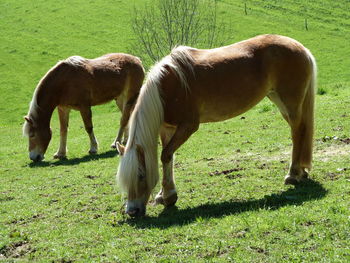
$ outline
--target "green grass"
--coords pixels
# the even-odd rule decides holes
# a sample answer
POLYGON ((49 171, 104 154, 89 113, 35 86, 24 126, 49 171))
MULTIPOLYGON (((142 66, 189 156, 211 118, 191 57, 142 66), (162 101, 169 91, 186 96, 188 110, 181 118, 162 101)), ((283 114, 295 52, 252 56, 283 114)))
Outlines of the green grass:
POLYGON ((22 115, 26 114, 35 85, 51 66, 61 59, 74 55, 93 57, 110 52, 127 52, 132 36, 129 22, 134 1, 77 1, 0 1, 0 139, 0 261, 75 262, 231 262, 348 262, 350 258, 350 213, 349 206, 350 184, 350 90, 349 59, 350 3, 346 1, 318 1, 310 3, 303 1, 246 1, 248 15, 244 15, 244 1, 219 1, 220 16, 232 25, 232 42, 263 33, 277 33, 294 37, 306 45, 316 57, 319 68, 319 92, 317 96, 314 166, 309 183, 298 187, 283 186, 283 177, 287 173, 291 146, 289 128, 274 105, 265 100, 241 117, 215 124, 204 124, 177 153, 175 171, 179 199, 176 207, 164 210, 161 206, 148 206, 147 218, 131 219, 121 213, 124 201, 115 183, 115 175, 119 159, 109 147, 116 134, 120 115, 113 103, 93 108, 95 132, 100 144, 100 153, 92 157, 87 154, 89 144, 78 112, 72 112, 70 130, 68 136, 68 160, 60 161, 51 159, 58 146, 58 124, 56 113, 52 121, 53 137, 44 162, 35 165, 28 161, 27 140, 21 136, 22 115), (304 29, 305 9, 307 5, 308 31, 304 29))

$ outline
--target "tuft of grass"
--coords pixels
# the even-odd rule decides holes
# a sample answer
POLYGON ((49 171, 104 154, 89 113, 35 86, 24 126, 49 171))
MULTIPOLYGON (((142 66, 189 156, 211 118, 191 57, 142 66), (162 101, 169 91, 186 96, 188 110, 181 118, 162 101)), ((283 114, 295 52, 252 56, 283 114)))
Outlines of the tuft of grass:
POLYGON ((317 94, 320 95, 324 95, 328 93, 328 92, 327 88, 321 87, 320 86, 317 90, 317 94))
POLYGON ((271 111, 272 109, 271 105, 263 104, 263 105, 259 107, 259 113, 263 113, 271 111))

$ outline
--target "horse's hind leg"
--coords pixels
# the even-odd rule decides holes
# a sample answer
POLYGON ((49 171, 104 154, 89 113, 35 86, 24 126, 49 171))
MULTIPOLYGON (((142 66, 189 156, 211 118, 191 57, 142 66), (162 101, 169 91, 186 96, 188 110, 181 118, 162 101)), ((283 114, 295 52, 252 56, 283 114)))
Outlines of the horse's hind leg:
POLYGON ((120 125, 118 133, 116 138, 111 145, 112 148, 116 148, 117 142, 121 143, 125 145, 127 143, 128 135, 128 122, 138 97, 139 93, 143 80, 144 74, 142 69, 141 76, 139 72, 131 77, 128 77, 125 83, 124 90, 122 94, 116 99, 116 103, 122 114, 120 121, 120 125), (124 135, 124 139, 122 143, 123 134, 124 135))
POLYGON ((67 135, 68 129, 69 117, 70 109, 58 106, 58 112, 60 124, 60 143, 59 148, 55 154, 54 153, 54 158, 56 158, 61 159, 66 157, 67 147, 66 148, 67 140, 67 135))
POLYGON ((83 107, 79 109, 84 123, 85 129, 89 136, 90 140, 90 147, 89 154, 96 154, 98 150, 98 143, 95 136, 93 131, 92 116, 91 108, 89 107, 83 107))
POLYGON ((314 120, 313 116, 314 98, 314 93, 313 88, 308 88, 305 96, 297 96, 294 98, 286 98, 276 93, 277 92, 269 94, 269 98, 278 106, 283 116, 290 125, 293 145, 292 154, 292 160, 289 171, 285 179, 285 184, 297 184, 308 176, 307 170, 311 169, 313 138, 313 124, 314 120))

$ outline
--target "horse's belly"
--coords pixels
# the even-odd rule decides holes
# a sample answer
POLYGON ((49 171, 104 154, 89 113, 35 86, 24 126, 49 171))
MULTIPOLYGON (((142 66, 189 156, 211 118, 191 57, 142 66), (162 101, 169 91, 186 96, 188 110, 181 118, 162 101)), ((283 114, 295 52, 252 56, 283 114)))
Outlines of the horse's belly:
POLYGON ((117 87, 118 88, 109 87, 107 88, 102 88, 94 90, 93 91, 91 98, 91 103, 94 107, 94 105, 98 105, 106 103, 120 96, 121 90, 121 88, 117 87))
POLYGON ((227 99, 217 100, 213 99, 207 102, 201 103, 199 107, 199 114, 201 123, 210 122, 217 122, 226 120, 237 116, 247 111, 256 105, 264 96, 260 97, 246 99, 242 99, 238 100, 232 99, 227 99))
POLYGON ((236 110, 228 111, 220 110, 222 111, 215 109, 217 110, 209 110, 211 111, 206 110, 201 112, 200 115, 200 123, 213 122, 218 122, 233 118, 241 114, 247 110, 236 110))

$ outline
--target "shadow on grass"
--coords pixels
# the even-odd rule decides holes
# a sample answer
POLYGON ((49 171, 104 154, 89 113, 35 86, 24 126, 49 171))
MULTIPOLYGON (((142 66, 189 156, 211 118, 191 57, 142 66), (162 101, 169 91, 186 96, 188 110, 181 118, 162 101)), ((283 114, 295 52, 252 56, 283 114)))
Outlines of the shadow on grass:
POLYGON ((294 205, 301 205, 305 202, 322 198, 327 194, 327 190, 319 183, 312 180, 308 180, 303 184, 287 190, 281 193, 268 195, 260 199, 236 201, 227 201, 219 203, 208 203, 195 207, 183 209, 178 209, 177 207, 165 208, 161 214, 157 217, 148 217, 132 219, 131 218, 119 223, 126 223, 139 228, 166 228, 178 225, 185 225, 200 220, 214 218, 219 218, 248 211, 254 211, 262 209, 269 210, 275 210, 285 206, 294 205))
POLYGON ((101 159, 112 158, 119 154, 116 150, 110 150, 108 151, 103 153, 91 155, 86 155, 82 157, 70 159, 63 159, 55 161, 49 161, 33 162, 29 164, 29 167, 33 168, 38 167, 61 166, 61 165, 66 166, 73 165, 77 165, 81 163, 88 162, 93 160, 97 160, 101 159))

